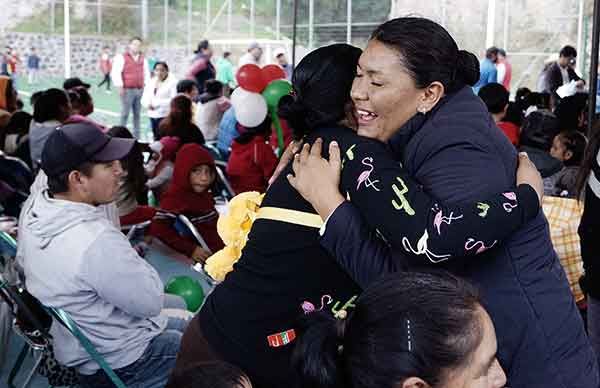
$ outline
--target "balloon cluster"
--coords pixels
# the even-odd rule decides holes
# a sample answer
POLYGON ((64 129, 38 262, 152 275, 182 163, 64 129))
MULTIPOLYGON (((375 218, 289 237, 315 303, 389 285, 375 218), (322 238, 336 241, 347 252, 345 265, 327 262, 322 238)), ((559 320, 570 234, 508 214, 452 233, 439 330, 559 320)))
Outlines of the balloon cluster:
POLYGON ((246 64, 237 71, 236 77, 239 87, 235 89, 231 96, 231 102, 234 108, 236 119, 240 124, 248 128, 255 127, 262 123, 265 119, 268 113, 270 113, 278 135, 279 149, 283 151, 283 135, 277 114, 277 108, 280 99, 291 91, 291 83, 285 79, 285 74, 283 70, 280 66, 273 64, 268 65, 261 68, 253 64, 246 64))

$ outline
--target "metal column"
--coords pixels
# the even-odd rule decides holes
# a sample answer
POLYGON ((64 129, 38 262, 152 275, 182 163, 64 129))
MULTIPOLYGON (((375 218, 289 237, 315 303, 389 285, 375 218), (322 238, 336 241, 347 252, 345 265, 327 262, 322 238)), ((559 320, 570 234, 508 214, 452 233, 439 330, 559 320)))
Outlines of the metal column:
POLYGON ((595 0, 594 3, 593 24, 591 57, 589 91, 588 127, 588 136, 592 136, 592 127, 594 123, 597 93, 598 69, 598 60, 600 37, 599 38, 600 30, 600 0, 595 0))
POLYGON ((279 40, 280 40, 280 29, 281 9, 281 0, 277 0, 276 3, 276 39, 279 40))
POLYGON ((486 37, 486 49, 494 45, 495 20, 495 10, 496 0, 488 0, 487 22, 486 37))
POLYGON ((148 0, 142 0, 141 3, 141 11, 142 33, 142 37, 145 41, 148 37, 148 0))
MULTIPOLYGON (((583 27, 584 5, 584 0, 579 0, 578 18, 577 35, 577 51, 582 59, 585 55, 583 48, 583 27)), ((576 65, 577 73, 582 74, 582 61, 577 61, 576 65)))
POLYGON ((70 31, 70 17, 69 0, 64 0, 63 4, 64 6, 64 70, 65 78, 71 78, 71 61, 70 54, 71 50, 70 31))
POLYGON ((163 19, 163 46, 166 48, 168 45, 168 18, 169 4, 169 0, 164 0, 164 5, 163 14, 164 12, 163 19))
POLYGON ((509 29, 510 7, 510 0, 505 0, 504 16, 503 33, 503 46, 502 48, 506 51, 508 51, 508 35, 509 29))
POLYGON ((252 38, 256 37, 255 36, 255 1, 253 0, 251 0, 250 4, 250 33, 252 38))
POLYGON ((309 0, 309 11, 308 32, 308 49, 311 50, 313 49, 314 35, 314 0, 309 0))
POLYGON ((293 15, 292 39, 292 68, 295 69, 296 65, 296 41, 297 23, 298 1, 299 0, 294 0, 293 4, 294 8, 293 15))
POLYGON ((351 44, 352 34, 352 0, 347 0, 347 25, 346 38, 347 44, 351 44))
POLYGON ((97 33, 100 34, 102 33, 102 0, 97 0, 97 33))
POLYGON ((186 55, 190 57, 192 50, 192 0, 188 0, 187 3, 187 38, 186 55))

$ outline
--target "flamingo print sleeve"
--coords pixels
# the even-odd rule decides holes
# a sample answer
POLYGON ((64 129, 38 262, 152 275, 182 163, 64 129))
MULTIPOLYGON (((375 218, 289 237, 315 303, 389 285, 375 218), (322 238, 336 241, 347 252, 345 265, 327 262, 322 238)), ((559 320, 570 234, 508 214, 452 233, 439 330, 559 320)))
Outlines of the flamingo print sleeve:
POLYGON ((457 205, 444 204, 437 201, 424 191, 392 157, 383 143, 364 138, 344 151, 341 184, 342 193, 359 209, 369 227, 378 232, 388 244, 409 256, 435 264, 457 257, 476 255, 494 247, 525 223, 537 215, 540 206, 538 198, 532 187, 528 185, 521 185, 476 202, 457 205))

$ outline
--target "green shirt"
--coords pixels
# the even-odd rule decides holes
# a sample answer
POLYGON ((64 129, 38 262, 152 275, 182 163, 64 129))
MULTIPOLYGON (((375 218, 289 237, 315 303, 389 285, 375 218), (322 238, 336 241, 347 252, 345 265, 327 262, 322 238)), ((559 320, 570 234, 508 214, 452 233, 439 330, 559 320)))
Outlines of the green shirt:
POLYGON ((216 64, 217 70, 217 74, 216 79, 225 85, 232 87, 232 88, 236 86, 236 82, 233 71, 233 64, 228 60, 224 58, 219 58, 216 64))

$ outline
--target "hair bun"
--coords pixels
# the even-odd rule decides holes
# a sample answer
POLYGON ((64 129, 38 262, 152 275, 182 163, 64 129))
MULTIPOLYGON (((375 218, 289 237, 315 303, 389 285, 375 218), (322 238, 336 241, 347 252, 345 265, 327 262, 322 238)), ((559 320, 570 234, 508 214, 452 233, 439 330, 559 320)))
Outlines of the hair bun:
POLYGON ((480 71, 479 62, 476 56, 472 53, 468 51, 464 50, 459 50, 457 59, 456 68, 456 78, 461 81, 470 86, 475 85, 478 81, 480 77, 480 71))
POLYGON ((298 99, 291 95, 286 95, 281 98, 278 105, 278 115, 286 120, 293 130, 295 140, 303 137, 310 129, 307 124, 307 120, 308 110, 298 99))

